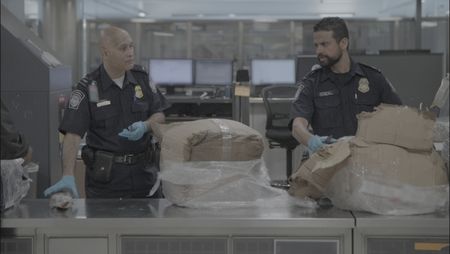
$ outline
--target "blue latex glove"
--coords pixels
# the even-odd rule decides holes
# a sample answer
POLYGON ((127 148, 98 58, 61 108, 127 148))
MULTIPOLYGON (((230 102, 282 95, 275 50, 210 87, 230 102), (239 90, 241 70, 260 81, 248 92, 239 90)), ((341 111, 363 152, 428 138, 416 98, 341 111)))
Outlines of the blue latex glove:
POLYGON ((313 153, 320 149, 324 144, 328 144, 335 143, 337 140, 333 138, 326 136, 321 136, 313 135, 308 141, 308 146, 309 150, 313 153))
POLYGON ((140 122, 136 122, 131 125, 126 129, 123 129, 118 135, 126 138, 129 140, 135 141, 140 139, 146 133, 148 129, 146 124, 142 121, 138 121, 140 122))
POLYGON ((74 176, 66 175, 65 174, 58 182, 52 186, 51 186, 44 191, 44 196, 47 197, 57 192, 58 192, 66 190, 72 191, 71 192, 74 198, 79 198, 79 195, 76 186, 74 176))

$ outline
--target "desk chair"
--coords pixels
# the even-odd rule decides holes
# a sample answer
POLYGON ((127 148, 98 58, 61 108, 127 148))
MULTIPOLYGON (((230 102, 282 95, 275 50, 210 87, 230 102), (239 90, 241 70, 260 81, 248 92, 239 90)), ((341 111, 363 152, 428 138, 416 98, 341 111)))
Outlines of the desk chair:
MULTIPOLYGON (((261 93, 265 107, 267 116, 266 125, 266 131, 265 135, 268 139, 270 149, 277 147, 286 148, 286 180, 292 175, 292 152, 299 144, 295 138, 291 135, 291 131, 289 130, 288 125, 290 118, 289 116, 292 102, 294 101, 297 88, 296 86, 271 86, 263 88, 261 93)), ((280 182, 272 182, 272 186, 282 187, 283 188, 288 188, 289 186, 286 181, 280 182)))

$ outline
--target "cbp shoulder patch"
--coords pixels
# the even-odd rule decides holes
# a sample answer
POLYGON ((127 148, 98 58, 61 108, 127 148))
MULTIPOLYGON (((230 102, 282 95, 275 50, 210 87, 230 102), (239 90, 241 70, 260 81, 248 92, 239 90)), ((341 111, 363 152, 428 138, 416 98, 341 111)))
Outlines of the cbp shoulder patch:
POLYGON ((153 93, 157 93, 156 85, 154 81, 153 81, 151 77, 149 79, 149 85, 151 89, 151 90, 153 93))
POLYGON ((80 90, 73 90, 71 94, 69 102, 69 106, 67 106, 71 109, 77 110, 78 109, 80 104, 85 97, 84 93, 80 90))
POLYGON ((305 86, 303 82, 301 81, 297 84, 298 86, 298 88, 296 92, 295 96, 296 100, 304 88, 305 86))

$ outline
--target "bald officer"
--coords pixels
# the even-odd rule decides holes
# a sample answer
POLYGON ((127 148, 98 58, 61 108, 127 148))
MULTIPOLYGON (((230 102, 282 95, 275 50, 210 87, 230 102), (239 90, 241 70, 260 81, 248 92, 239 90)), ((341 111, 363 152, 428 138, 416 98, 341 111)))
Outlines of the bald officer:
POLYGON ((150 82, 148 73, 141 67, 134 64, 134 47, 133 42, 128 32, 117 27, 108 27, 100 32, 100 48, 103 62, 96 70, 82 78, 72 93, 61 124, 59 130, 64 136, 62 156, 63 166, 63 178, 45 191, 45 196, 64 190, 70 190, 75 197, 79 197, 73 176, 76 158, 81 138, 86 133, 86 145, 82 150, 82 158, 86 165, 86 198, 145 198, 156 179, 154 169, 148 164, 152 155, 150 130, 153 123, 162 123, 166 120, 163 112, 168 106, 165 98, 155 86, 150 82))
POLYGON ((344 136, 355 135, 357 128, 357 122, 356 115, 363 111, 371 112, 379 103, 401 104, 401 101, 391 85, 378 69, 353 61, 348 52, 349 42, 349 32, 343 19, 336 17, 332 17, 323 19, 314 26, 313 36, 317 57, 321 67, 312 71, 301 80, 297 94, 291 110, 291 121, 292 135, 301 143, 307 146, 313 152, 317 151, 324 143, 344 136), (313 134, 309 132, 311 126, 313 134))

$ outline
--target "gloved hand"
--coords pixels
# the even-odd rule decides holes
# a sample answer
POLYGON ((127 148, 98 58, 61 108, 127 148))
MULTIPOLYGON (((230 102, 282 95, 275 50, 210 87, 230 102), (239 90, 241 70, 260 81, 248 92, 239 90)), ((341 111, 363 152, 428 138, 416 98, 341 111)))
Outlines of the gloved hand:
POLYGON ((126 138, 129 140, 135 141, 140 139, 148 130, 148 128, 146 124, 142 121, 138 121, 129 126, 127 129, 123 129, 118 135, 126 138))
POLYGON ((313 135, 308 141, 308 146, 309 150, 313 153, 320 149, 324 144, 331 144, 336 142, 337 140, 328 136, 321 136, 313 135))
POLYGON ((57 192, 59 192, 65 190, 69 190, 71 191, 74 198, 79 198, 79 195, 76 186, 74 176, 68 175, 64 175, 58 182, 52 186, 51 186, 44 191, 44 196, 47 197, 57 192))

